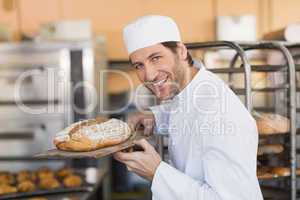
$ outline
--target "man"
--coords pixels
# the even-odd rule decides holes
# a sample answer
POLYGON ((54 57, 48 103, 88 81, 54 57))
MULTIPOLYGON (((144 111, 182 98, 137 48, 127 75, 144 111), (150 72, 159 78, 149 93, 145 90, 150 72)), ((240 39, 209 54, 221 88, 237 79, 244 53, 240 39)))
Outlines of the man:
POLYGON ((229 89, 225 83, 198 63, 192 60, 185 46, 181 41, 179 30, 175 22, 169 17, 152 15, 143 17, 131 23, 124 28, 124 39, 129 55, 130 61, 135 68, 139 79, 155 94, 162 104, 151 108, 151 113, 139 114, 132 117, 129 122, 133 129, 143 125, 146 134, 153 132, 169 136, 169 146, 170 164, 162 161, 159 155, 146 140, 135 142, 145 151, 128 153, 118 152, 113 157, 126 165, 128 169, 153 182, 151 188, 153 195, 153 199, 164 200, 258 200, 262 199, 261 193, 256 175, 256 159, 258 140, 257 130, 255 121, 235 94, 229 89))

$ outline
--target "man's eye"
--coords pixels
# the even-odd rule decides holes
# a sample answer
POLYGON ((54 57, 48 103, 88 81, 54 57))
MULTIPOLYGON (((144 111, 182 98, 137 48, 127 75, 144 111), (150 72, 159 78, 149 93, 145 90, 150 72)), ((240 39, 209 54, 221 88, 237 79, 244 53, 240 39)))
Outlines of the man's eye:
POLYGON ((159 60, 161 56, 156 56, 152 58, 152 61, 155 62, 159 60))
POLYGON ((141 69, 142 67, 142 65, 140 64, 138 64, 134 66, 136 69, 141 69))

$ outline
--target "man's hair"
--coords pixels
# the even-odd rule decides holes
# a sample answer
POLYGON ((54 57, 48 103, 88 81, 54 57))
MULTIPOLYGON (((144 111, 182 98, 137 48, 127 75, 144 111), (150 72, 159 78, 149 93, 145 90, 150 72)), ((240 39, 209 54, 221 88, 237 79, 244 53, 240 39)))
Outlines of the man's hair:
MULTIPOLYGON (((162 42, 161 44, 165 47, 169 49, 174 53, 177 53, 177 46, 178 48, 177 42, 173 41, 169 41, 171 42, 162 42)), ((187 56, 186 60, 187 60, 189 65, 192 66, 193 66, 194 62, 192 58, 192 57, 189 52, 187 52, 187 56)))

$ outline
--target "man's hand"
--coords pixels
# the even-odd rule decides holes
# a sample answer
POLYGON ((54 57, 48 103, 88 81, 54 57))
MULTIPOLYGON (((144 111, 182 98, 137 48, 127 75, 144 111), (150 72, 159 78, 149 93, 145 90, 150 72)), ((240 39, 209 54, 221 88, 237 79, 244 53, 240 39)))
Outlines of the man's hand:
POLYGON ((130 153, 118 152, 114 154, 114 158, 119 161, 125 164, 126 165, 128 170, 133 172, 149 180, 151 182, 155 173, 155 172, 161 161, 159 154, 155 151, 154 147, 149 144, 145 139, 141 139, 143 140, 136 141, 135 144, 143 148, 145 150, 143 151, 138 151, 130 153))
POLYGON ((153 132, 154 127, 155 123, 155 119, 153 113, 151 112, 147 113, 149 114, 140 113, 136 113, 129 116, 127 122, 132 130, 143 130, 144 134, 144 135, 148 136, 152 134, 153 132))

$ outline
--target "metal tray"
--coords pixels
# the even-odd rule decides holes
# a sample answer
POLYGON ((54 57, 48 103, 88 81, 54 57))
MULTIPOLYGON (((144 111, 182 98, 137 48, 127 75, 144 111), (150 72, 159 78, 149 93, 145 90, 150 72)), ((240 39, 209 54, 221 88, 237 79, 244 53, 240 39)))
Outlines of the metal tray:
POLYGON ((93 190, 93 189, 92 185, 88 186, 84 186, 73 188, 60 188, 49 190, 39 190, 31 192, 15 193, 0 195, 0 200, 15 199, 22 198, 26 198, 39 196, 52 195, 65 193, 84 192, 92 192, 93 190))
MULTIPOLYGON (((62 185, 58 188, 46 190, 44 189, 36 189, 35 191, 29 192, 19 192, 0 195, 0 200, 9 199, 21 199, 25 198, 42 196, 53 195, 57 195, 75 193, 85 193, 92 192, 96 186, 97 185, 86 182, 86 178, 83 170, 76 169, 72 169, 74 170, 74 174, 80 176, 82 180, 82 185, 78 187, 70 188, 68 188, 62 185)), ((60 179, 58 179, 61 184, 62 184, 62 180, 60 179)))

